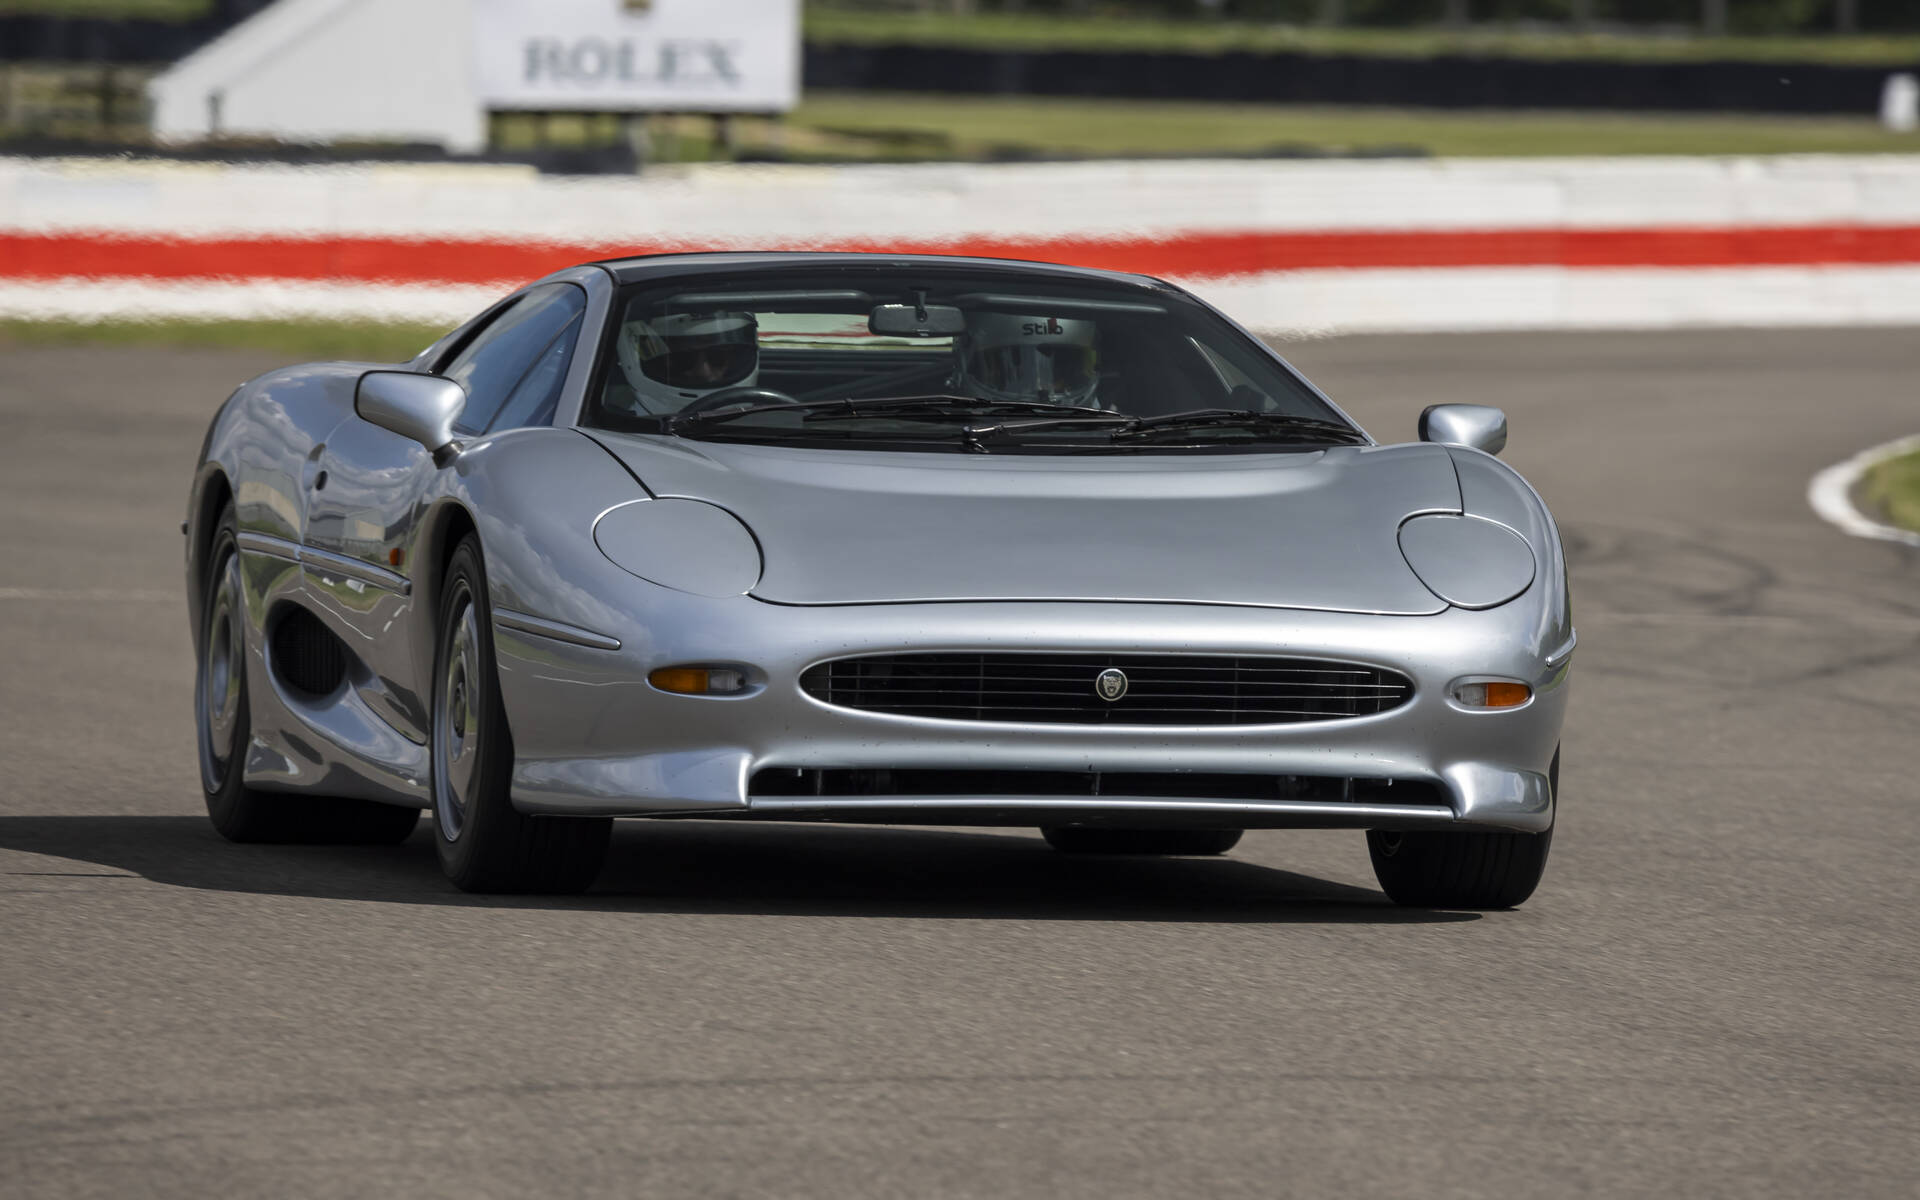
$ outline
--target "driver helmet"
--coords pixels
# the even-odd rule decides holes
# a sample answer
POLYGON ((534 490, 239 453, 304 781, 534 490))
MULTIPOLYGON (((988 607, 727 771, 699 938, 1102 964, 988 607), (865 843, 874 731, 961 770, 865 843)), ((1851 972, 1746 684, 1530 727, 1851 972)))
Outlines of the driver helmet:
POLYGON ((726 389, 756 384, 759 366, 756 318, 749 312, 721 311, 708 313, 673 314, 624 322, 617 341, 618 362, 642 412, 673 413, 704 397, 726 389))
POLYGON ((1030 401, 1098 408, 1097 327, 1093 321, 992 313, 969 316, 967 331, 955 342, 957 390, 980 399, 1009 402, 1030 401))

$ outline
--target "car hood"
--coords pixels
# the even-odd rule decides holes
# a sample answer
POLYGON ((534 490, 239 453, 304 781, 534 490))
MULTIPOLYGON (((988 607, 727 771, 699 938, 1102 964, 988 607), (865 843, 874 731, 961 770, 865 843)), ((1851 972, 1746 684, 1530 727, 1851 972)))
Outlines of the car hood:
POLYGON ((765 569, 750 594, 769 602, 797 605, 963 601, 1116 601, 1195 603, 1426 615, 1447 607, 1414 576, 1397 545, 1397 527, 1413 512, 1459 512, 1460 493, 1452 461, 1441 446, 1420 444, 1275 454, 1046 457, 847 451, 720 443, 593 431, 655 497, 700 499, 731 511, 756 534, 765 569))

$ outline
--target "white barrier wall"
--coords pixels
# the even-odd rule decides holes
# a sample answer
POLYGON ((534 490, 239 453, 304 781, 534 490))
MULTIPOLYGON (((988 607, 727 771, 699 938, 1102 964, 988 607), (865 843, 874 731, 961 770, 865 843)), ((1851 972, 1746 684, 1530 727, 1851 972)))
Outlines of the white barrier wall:
POLYGON ((485 147, 486 113, 474 96, 469 54, 421 54, 420 46, 463 45, 472 37, 468 0, 409 0, 374 4, 351 0, 279 0, 179 62, 150 83, 154 133, 164 142, 195 142, 223 134, 314 141, 366 139, 431 142, 470 153, 485 147))
POLYGON ((0 315, 77 317, 140 315, 348 315, 453 320, 502 290, 579 259, 677 249, 820 248, 939 251, 1051 259, 1155 274, 1185 282, 1255 328, 1294 331, 1920 322, 1920 156, 1807 156, 1760 159, 1265 161, 810 167, 715 166, 654 171, 643 177, 552 178, 514 167, 432 165, 301 167, 0 159, 0 315))

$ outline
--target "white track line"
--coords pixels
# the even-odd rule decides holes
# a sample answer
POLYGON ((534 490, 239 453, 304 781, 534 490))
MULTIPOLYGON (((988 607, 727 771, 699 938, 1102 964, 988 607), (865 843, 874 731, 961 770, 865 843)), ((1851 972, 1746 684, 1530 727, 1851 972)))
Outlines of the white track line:
POLYGON ((1920 434, 1875 446, 1819 472, 1808 482, 1807 501, 1820 517, 1852 536, 1897 542, 1920 548, 1920 534, 1880 523, 1870 519, 1856 508, 1851 498, 1852 490, 1863 475, 1881 461, 1920 450, 1920 434))

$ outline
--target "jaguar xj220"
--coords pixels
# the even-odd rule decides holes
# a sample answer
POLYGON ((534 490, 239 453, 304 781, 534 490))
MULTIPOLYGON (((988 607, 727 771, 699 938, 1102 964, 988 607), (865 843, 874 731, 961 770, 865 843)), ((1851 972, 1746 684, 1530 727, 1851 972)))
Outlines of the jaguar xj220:
POLYGON ((1428 409, 1415 443, 1379 444, 1265 344, 1189 293, 1153 278, 1002 260, 819 254, 700 254, 615 260, 564 270, 511 294, 402 365, 318 362, 248 381, 217 411, 193 475, 186 528, 200 770, 213 824, 234 840, 399 840, 427 810, 445 873, 466 890, 572 890, 595 878, 616 817, 1026 825, 1066 853, 1220 854, 1248 828, 1362 829, 1383 890, 1405 905, 1510 907, 1535 890, 1551 844, 1573 634, 1558 531, 1534 489, 1498 459, 1507 424, 1498 410, 1463 404, 1428 409))

